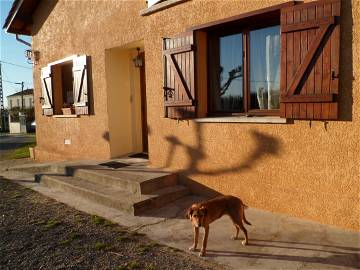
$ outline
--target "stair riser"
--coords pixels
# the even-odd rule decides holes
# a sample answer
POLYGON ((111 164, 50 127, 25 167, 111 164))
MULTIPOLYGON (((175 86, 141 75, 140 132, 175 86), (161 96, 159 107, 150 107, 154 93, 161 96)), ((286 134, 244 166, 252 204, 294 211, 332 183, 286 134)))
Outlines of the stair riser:
POLYGON ((106 206, 117 209, 130 214, 134 214, 134 209, 132 205, 128 204, 122 203, 97 193, 95 193, 89 190, 74 186, 68 184, 46 176, 41 176, 40 183, 45 186, 51 188, 55 188, 72 194, 94 202, 99 203, 106 206))
POLYGON ((183 190, 165 194, 158 197, 146 200, 141 202, 134 205, 134 215, 138 215, 147 210, 148 210, 161 207, 180 198, 190 194, 190 193, 189 189, 185 189, 183 190))
POLYGON ((72 174, 72 175, 91 182, 110 186, 122 189, 122 190, 127 191, 131 193, 140 193, 140 186, 138 183, 129 181, 125 179, 114 178, 114 177, 104 175, 96 174, 93 173, 89 171, 81 169, 77 170, 75 170, 72 174))
POLYGON ((175 174, 169 175, 148 180, 141 183, 140 184, 134 181, 98 174, 93 173, 87 170, 81 169, 70 171, 68 168, 68 173, 71 172, 70 174, 72 175, 94 183, 98 183, 115 187, 131 193, 146 194, 150 194, 155 191, 161 188, 177 185, 177 178, 175 174))
POLYGON ((160 177, 143 182, 140 185, 141 194, 150 194, 155 191, 162 188, 173 186, 177 185, 177 176, 174 174, 170 174, 172 175, 168 175, 161 177, 160 177))

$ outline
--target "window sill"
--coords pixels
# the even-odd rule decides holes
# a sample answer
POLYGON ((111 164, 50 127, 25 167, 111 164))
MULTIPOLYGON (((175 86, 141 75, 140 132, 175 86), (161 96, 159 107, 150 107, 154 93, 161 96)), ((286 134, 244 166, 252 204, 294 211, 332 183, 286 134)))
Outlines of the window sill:
POLYGON ((229 117, 212 117, 200 118, 194 119, 195 122, 202 123, 254 123, 273 124, 284 124, 288 123, 287 119, 278 117, 271 116, 263 117, 256 117, 236 116, 233 116, 229 117))
POLYGON ((79 116, 80 115, 72 114, 70 115, 54 115, 51 117, 56 118, 78 118, 79 116))
POLYGON ((152 6, 148 8, 146 8, 140 11, 140 15, 143 16, 147 16, 154 13, 171 7, 182 3, 190 0, 166 0, 168 1, 161 2, 152 6))

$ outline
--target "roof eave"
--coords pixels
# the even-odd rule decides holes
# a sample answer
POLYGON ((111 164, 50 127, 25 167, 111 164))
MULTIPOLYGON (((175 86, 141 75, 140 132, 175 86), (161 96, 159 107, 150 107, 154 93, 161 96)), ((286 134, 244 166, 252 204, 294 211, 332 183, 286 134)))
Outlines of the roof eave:
POLYGON ((32 21, 32 16, 40 0, 15 0, 11 9, 6 19, 3 27, 7 33, 26 35, 31 35, 32 21))

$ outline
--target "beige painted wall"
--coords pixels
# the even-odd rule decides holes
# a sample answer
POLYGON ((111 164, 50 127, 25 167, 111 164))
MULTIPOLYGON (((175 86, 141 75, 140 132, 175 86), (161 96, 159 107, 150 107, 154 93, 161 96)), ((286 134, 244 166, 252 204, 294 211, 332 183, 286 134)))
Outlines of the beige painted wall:
POLYGON ((129 49, 121 49, 118 48, 106 50, 105 57, 108 103, 109 133, 111 157, 118 157, 133 152, 142 152, 141 129, 141 106, 139 76, 139 70, 133 66, 132 60, 136 53, 129 49))
POLYGON ((316 121, 296 121, 291 124, 280 125, 217 123, 198 124, 192 121, 177 121, 163 118, 162 65, 162 38, 184 31, 187 27, 220 19, 280 3, 287 0, 237 0, 231 1, 193 0, 146 17, 139 17, 139 11, 146 6, 144 1, 60 1, 52 8, 47 1, 43 1, 36 16, 33 47, 41 52, 40 65, 35 68, 35 101, 40 97, 39 68, 51 62, 73 54, 89 54, 92 60, 93 104, 94 114, 73 119, 57 119, 41 116, 41 109, 36 101, 38 131, 37 136, 38 145, 36 155, 41 159, 107 158, 111 156, 111 144, 102 136, 111 130, 111 119, 108 113, 112 99, 108 97, 105 67, 106 49, 121 47, 137 40, 143 40, 146 53, 146 74, 150 161, 156 167, 166 167, 179 172, 203 190, 214 190, 221 193, 239 196, 250 206, 356 230, 360 230, 359 180, 360 146, 359 140, 360 122, 360 99, 359 95, 360 61, 359 56, 360 32, 360 1, 342 0, 341 38, 340 101, 341 120, 327 123, 316 121), (64 147, 62 140, 67 137, 73 138, 73 145, 64 147), (52 11, 45 21, 44 11, 52 11))

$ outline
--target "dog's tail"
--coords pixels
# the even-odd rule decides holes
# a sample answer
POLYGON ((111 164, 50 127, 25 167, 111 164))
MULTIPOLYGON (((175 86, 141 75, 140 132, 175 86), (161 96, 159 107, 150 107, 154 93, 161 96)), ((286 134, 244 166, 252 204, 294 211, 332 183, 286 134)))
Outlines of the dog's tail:
POLYGON ((253 225, 246 219, 245 215, 245 211, 244 210, 248 208, 248 206, 244 204, 243 205, 242 209, 243 213, 242 214, 243 220, 246 224, 251 225, 253 225))

